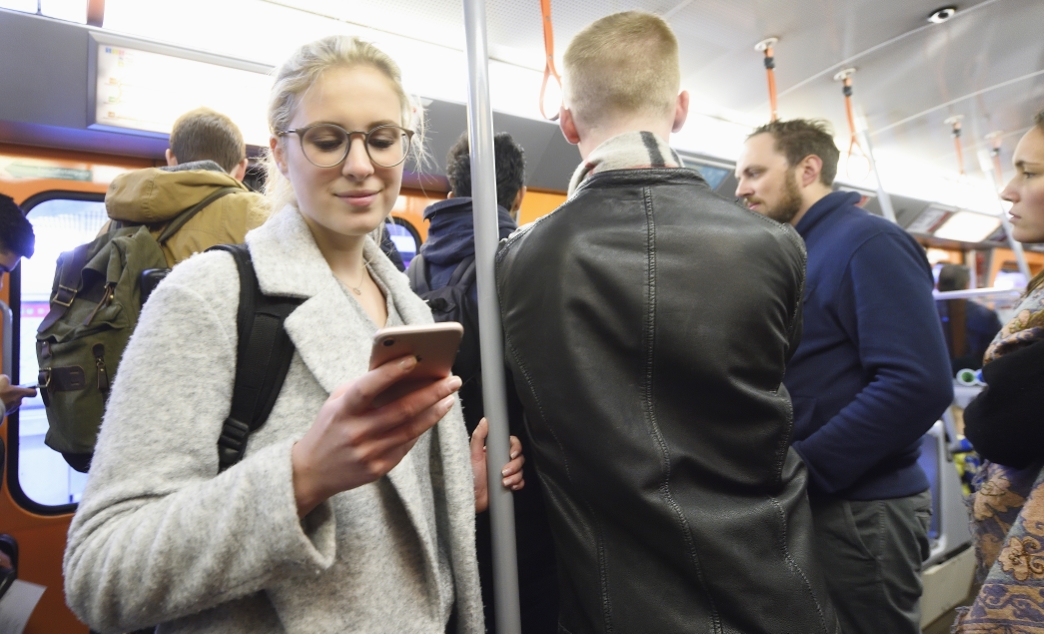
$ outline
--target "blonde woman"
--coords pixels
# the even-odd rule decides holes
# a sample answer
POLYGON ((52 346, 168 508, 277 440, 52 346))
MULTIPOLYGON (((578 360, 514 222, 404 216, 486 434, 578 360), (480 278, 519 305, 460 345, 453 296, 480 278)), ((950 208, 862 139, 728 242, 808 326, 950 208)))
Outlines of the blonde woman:
MULTIPOLYGON (((484 500, 484 474, 469 470, 468 442, 455 394, 461 381, 453 376, 374 411, 371 398, 411 371, 416 361, 407 357, 367 371, 372 333, 384 325, 431 323, 430 312, 369 236, 387 217, 399 193, 405 158, 415 143, 414 108, 404 93, 396 64, 373 46, 348 37, 331 37, 302 47, 277 73, 269 107, 271 162, 268 192, 278 213, 246 238, 262 291, 304 299, 284 324, 296 350, 286 381, 267 423, 251 436, 244 460, 219 475, 216 442, 229 408, 234 374, 239 283, 234 262, 227 253, 206 253, 180 264, 151 297, 123 361, 108 406, 87 489, 71 527, 64 565, 68 603, 87 624, 105 633, 160 624, 159 632, 476 633, 483 631, 473 532, 476 493, 484 500)), ((504 484, 517 487, 521 479, 516 459, 504 484)))

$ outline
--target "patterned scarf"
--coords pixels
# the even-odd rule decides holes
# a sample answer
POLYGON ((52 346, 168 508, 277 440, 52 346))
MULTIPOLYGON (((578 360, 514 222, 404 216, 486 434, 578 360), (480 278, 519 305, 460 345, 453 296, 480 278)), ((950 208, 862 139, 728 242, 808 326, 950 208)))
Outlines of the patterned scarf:
MULTIPOLYGON (((968 498, 978 565, 977 577, 984 584, 971 607, 961 609, 952 630, 953 634, 1044 634, 1044 462, 1022 470, 987 462, 976 476, 974 493, 968 498)), ((1017 308, 1016 315, 1001 331, 987 350, 984 364, 1044 338, 1044 286, 1029 293, 1017 308)))
POLYGON ((682 165, 681 159, 669 146, 666 141, 651 132, 645 131, 636 131, 618 135, 604 142, 595 148, 583 163, 579 165, 571 179, 567 195, 571 197, 587 177, 593 174, 613 170, 651 168, 676 168, 682 165))

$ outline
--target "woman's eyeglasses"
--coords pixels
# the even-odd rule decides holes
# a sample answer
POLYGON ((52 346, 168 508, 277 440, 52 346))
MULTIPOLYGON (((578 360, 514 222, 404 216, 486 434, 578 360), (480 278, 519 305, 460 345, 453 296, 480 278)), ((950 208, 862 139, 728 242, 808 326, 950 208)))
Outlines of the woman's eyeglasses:
POLYGON ((299 135, 302 150, 307 160, 317 167, 326 168, 334 167, 342 163, 348 155, 351 145, 351 140, 354 135, 362 135, 364 139, 364 146, 371 163, 379 167, 389 168, 399 165, 407 157, 414 132, 395 125, 379 125, 367 131, 349 131, 337 125, 324 123, 291 130, 277 131, 278 136, 293 134, 299 135))

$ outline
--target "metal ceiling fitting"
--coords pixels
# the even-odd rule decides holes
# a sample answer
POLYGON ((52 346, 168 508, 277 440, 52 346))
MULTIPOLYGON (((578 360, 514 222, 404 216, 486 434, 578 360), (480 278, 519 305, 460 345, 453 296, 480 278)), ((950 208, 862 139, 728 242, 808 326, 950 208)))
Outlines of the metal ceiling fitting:
POLYGON ((945 6, 934 11, 927 17, 928 21, 936 24, 940 24, 952 18, 957 13, 957 6, 945 6))
POLYGON ((780 39, 777 37, 770 37, 761 41, 755 45, 755 50, 758 52, 768 52, 771 56, 771 50, 780 39))
POLYGON ((857 70, 854 66, 843 70, 835 74, 833 78, 834 81, 843 81, 851 77, 857 70))

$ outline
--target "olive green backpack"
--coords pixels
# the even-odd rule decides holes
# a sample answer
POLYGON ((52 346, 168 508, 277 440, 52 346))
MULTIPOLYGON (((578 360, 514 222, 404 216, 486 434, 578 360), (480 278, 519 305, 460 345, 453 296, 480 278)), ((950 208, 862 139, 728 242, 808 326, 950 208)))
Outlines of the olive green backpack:
POLYGON ((137 323, 147 293, 143 293, 143 274, 147 271, 166 271, 167 264, 160 246, 198 212, 220 197, 239 190, 234 187, 220 189, 169 222, 157 239, 152 236, 148 226, 124 226, 112 221, 106 234, 59 256, 50 302, 50 311, 39 327, 37 335, 38 381, 49 425, 44 443, 62 454, 73 468, 83 472, 88 470, 109 391, 124 350, 137 323))

